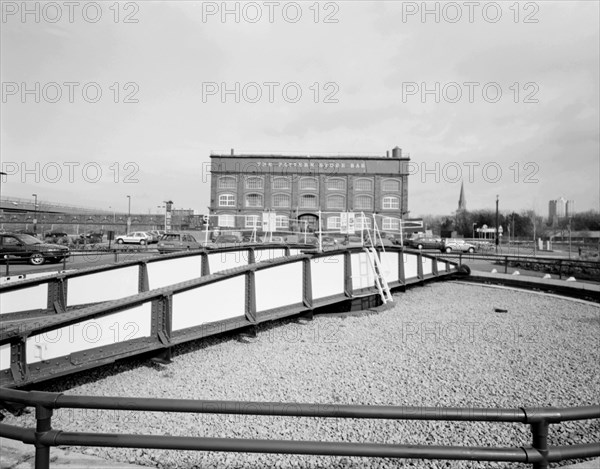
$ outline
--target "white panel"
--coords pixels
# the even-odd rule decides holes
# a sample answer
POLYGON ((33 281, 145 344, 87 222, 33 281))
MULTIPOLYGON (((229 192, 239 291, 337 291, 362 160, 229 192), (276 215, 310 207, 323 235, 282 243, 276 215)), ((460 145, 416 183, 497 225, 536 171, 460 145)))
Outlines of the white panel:
POLYGON ((255 251, 255 261, 257 262, 270 260, 278 258, 285 257, 285 249, 275 248, 273 249, 261 249, 255 251))
POLYGON ((134 295, 138 293, 138 287, 139 267, 135 265, 126 267, 74 277, 68 279, 67 300, 67 305, 71 306, 118 299, 134 295))
POLYGON ((199 256, 191 256, 174 259, 168 259, 147 263, 149 283, 150 290, 198 278, 201 277, 201 266, 202 258, 199 256))
POLYGON ((179 330, 208 323, 245 315, 245 276, 242 275, 206 285, 173 295, 172 331, 179 330))
POLYGON ((256 307, 257 311, 262 311, 302 302, 302 261, 293 263, 269 268, 255 272, 256 289, 256 307))
POLYGON ((0 370, 2 370, 9 369, 11 364, 10 359, 11 361, 11 348, 10 344, 4 344, 0 346, 0 370))
POLYGON ((331 256, 316 258, 311 260, 311 281, 313 298, 316 299, 344 293, 344 255, 331 256))
POLYGON ((383 270, 383 274, 385 278, 388 283, 394 282, 399 280, 398 269, 399 256, 400 254, 396 252, 382 252, 380 260, 383 270))
POLYGON ((446 263, 437 261, 439 262, 437 262, 438 273, 441 273, 446 272, 446 263))
POLYGON ((355 253, 351 254, 352 284, 353 290, 372 287, 374 286, 374 277, 373 268, 366 253, 363 252, 359 253, 355 253))
POLYGON ((234 268, 236 267, 248 265, 249 254, 249 250, 238 250, 240 251, 225 252, 209 254, 208 256, 210 273, 212 274, 221 271, 234 268))
POLYGON ((42 309, 46 309, 48 300, 48 283, 0 293, 0 315, 15 312, 42 309))
POLYGON ((423 269, 423 276, 427 275, 432 274, 433 270, 432 271, 433 268, 432 263, 433 265, 433 261, 432 259, 423 257, 422 259, 423 269))
POLYGON ((405 279, 415 278, 418 276, 417 263, 418 258, 417 255, 411 254, 404 254, 404 265, 405 279))
POLYGON ((27 364, 35 363, 45 360, 49 360, 81 351, 122 342, 143 337, 149 337, 151 333, 151 302, 143 304, 121 312, 99 317, 68 326, 62 327, 29 337, 26 343, 27 364))

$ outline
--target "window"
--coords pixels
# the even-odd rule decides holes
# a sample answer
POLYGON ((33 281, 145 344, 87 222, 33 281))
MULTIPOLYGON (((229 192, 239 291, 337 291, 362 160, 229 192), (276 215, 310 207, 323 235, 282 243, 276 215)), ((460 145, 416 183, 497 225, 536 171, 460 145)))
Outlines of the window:
POLYGON ((306 195, 302 195, 300 198, 300 208, 317 208, 317 198, 315 195, 307 194, 306 195))
POLYGON ((336 191, 344 191, 345 189, 345 180, 341 178, 329 178, 326 184, 327 190, 336 191))
POLYGON ((245 200, 245 206, 248 207, 262 207, 263 205, 263 196, 260 194, 247 194, 245 200))
POLYGON ((373 207, 373 199, 371 196, 363 195, 359 195, 355 197, 354 208, 356 210, 371 210, 373 207))
POLYGON ((246 189, 262 190, 264 186, 263 179, 260 177, 248 177, 246 180, 246 189))
POLYGON ((291 196, 287 194, 274 194, 273 197, 273 202, 272 204, 274 208, 289 208, 291 205, 291 196))
POLYGON ((387 196, 383 198, 383 209, 399 209, 399 199, 396 197, 391 196, 387 196))
POLYGON ((278 190, 290 190, 291 186, 290 179, 286 177, 274 177, 272 183, 272 188, 278 190))
POLYGON ((235 195, 231 194, 223 194, 219 195, 219 206, 222 207, 226 207, 235 206, 235 195))
POLYGON ((245 228, 259 228, 262 226, 262 222, 260 217, 258 216, 260 215, 248 215, 246 216, 245 217, 245 228))
POLYGON ((355 191, 365 191, 372 192, 373 190, 373 181, 369 179, 366 179, 362 178, 360 179, 356 179, 354 185, 355 191))
POLYGON ((330 230, 339 230, 341 227, 341 218, 336 216, 332 216, 327 219, 327 229, 330 230))
POLYGON ((355 229, 359 231, 369 229, 371 229, 372 224, 372 220, 369 218, 361 216, 357 216, 356 218, 355 216, 355 229))
POLYGON ((277 216, 276 217, 276 228, 279 229, 288 229, 289 227, 289 219, 287 216, 279 215, 277 216))
POLYGON ((235 219, 234 215, 219 215, 218 218, 218 226, 221 227, 235 227, 235 219))
POLYGON ((390 180, 384 180, 382 184, 382 190, 385 191, 392 191, 399 192, 400 190, 400 182, 397 180, 388 179, 390 180))
POLYGON ((218 178, 218 182, 217 185, 218 189, 236 189, 237 184, 236 183, 236 178, 232 176, 223 176, 218 178))
POLYGON ((327 208, 330 209, 342 209, 342 211, 345 207, 345 199, 343 196, 339 195, 332 195, 327 197, 327 208))
POLYGON ((305 177, 300 179, 299 184, 299 189, 302 190, 316 190, 317 188, 317 182, 316 178, 311 178, 305 177))
POLYGON ((386 230, 399 231, 400 227, 400 224, 399 219, 387 217, 385 217, 384 216, 382 226, 383 224, 383 230, 386 230))

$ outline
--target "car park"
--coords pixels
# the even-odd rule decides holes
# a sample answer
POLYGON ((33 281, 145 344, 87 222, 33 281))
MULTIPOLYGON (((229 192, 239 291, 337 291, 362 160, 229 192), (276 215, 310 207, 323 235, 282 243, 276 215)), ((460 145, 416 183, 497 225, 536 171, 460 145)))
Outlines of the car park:
POLYGON ((465 252, 472 253, 476 251, 477 247, 472 244, 468 243, 461 239, 455 239, 451 238, 449 239, 445 239, 442 247, 442 251, 447 253, 456 252, 465 252))
POLYGON ((157 248, 160 254, 175 252, 193 250, 200 249, 204 246, 196 240, 195 237, 190 234, 179 232, 169 232, 164 234, 158 242, 157 248))
POLYGON ((146 232, 135 232, 128 234, 124 235, 120 235, 115 238, 115 242, 118 244, 123 244, 127 243, 132 244, 137 244, 144 245, 148 244, 150 237, 146 232))
POLYGON ((408 246, 413 248, 420 249, 431 249, 442 250, 443 244, 442 239, 435 237, 417 237, 419 238, 409 239, 408 246))
POLYGON ((47 262, 59 262, 68 257, 70 252, 68 247, 44 242, 27 234, 13 233, 2 233, 0 236, 0 252, 2 256, 12 256, 22 258, 27 258, 30 264, 35 265, 41 265, 47 262))

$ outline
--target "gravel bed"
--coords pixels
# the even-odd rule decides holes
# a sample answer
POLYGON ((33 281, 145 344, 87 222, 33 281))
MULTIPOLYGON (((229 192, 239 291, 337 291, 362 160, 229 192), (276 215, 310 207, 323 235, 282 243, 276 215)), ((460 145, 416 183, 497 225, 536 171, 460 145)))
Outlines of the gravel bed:
MULTIPOLYGON (((176 347, 173 363, 164 367, 137 360, 108 367, 43 387, 49 391, 63 391, 68 394, 319 403, 473 407, 572 406, 598 404, 600 392, 600 309, 595 305, 525 292, 441 281, 395 295, 396 306, 386 311, 355 316, 319 317, 305 324, 287 320, 260 326, 256 340, 224 335, 176 347)), ((65 431, 115 432, 194 436, 473 446, 521 446, 530 444, 529 426, 520 424, 337 419, 147 413, 104 411, 58 410, 52 426, 65 431)), ((105 448, 77 448, 81 452, 119 461, 164 468, 261 468, 265 467, 344 468, 507 468, 532 467, 519 464, 284 455, 105 448)), ((550 444, 569 444, 599 441, 600 421, 580 421, 550 426, 550 444)), ((32 413, 19 417, 7 416, 6 424, 34 425, 32 413)))

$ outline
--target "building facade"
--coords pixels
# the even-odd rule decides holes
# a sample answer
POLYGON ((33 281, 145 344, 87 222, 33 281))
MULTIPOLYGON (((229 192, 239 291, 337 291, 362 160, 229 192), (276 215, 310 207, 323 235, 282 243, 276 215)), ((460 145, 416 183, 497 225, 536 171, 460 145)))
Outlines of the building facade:
POLYGON ((300 231, 305 227, 312 231, 320 228, 325 231, 339 230, 344 211, 357 215, 356 228, 361 229, 372 226, 372 216, 376 213, 379 230, 399 231, 400 221, 408 212, 408 157, 403 157, 401 149, 397 147, 383 156, 315 156, 253 155, 219 154, 211 154, 211 189, 210 224, 215 227, 244 230, 261 229, 264 213, 270 213, 276 220, 276 231, 300 231))
POLYGON ((566 200, 563 196, 558 199, 549 201, 549 214, 548 219, 554 223, 561 219, 572 217, 575 213, 575 202, 572 200, 566 200))

